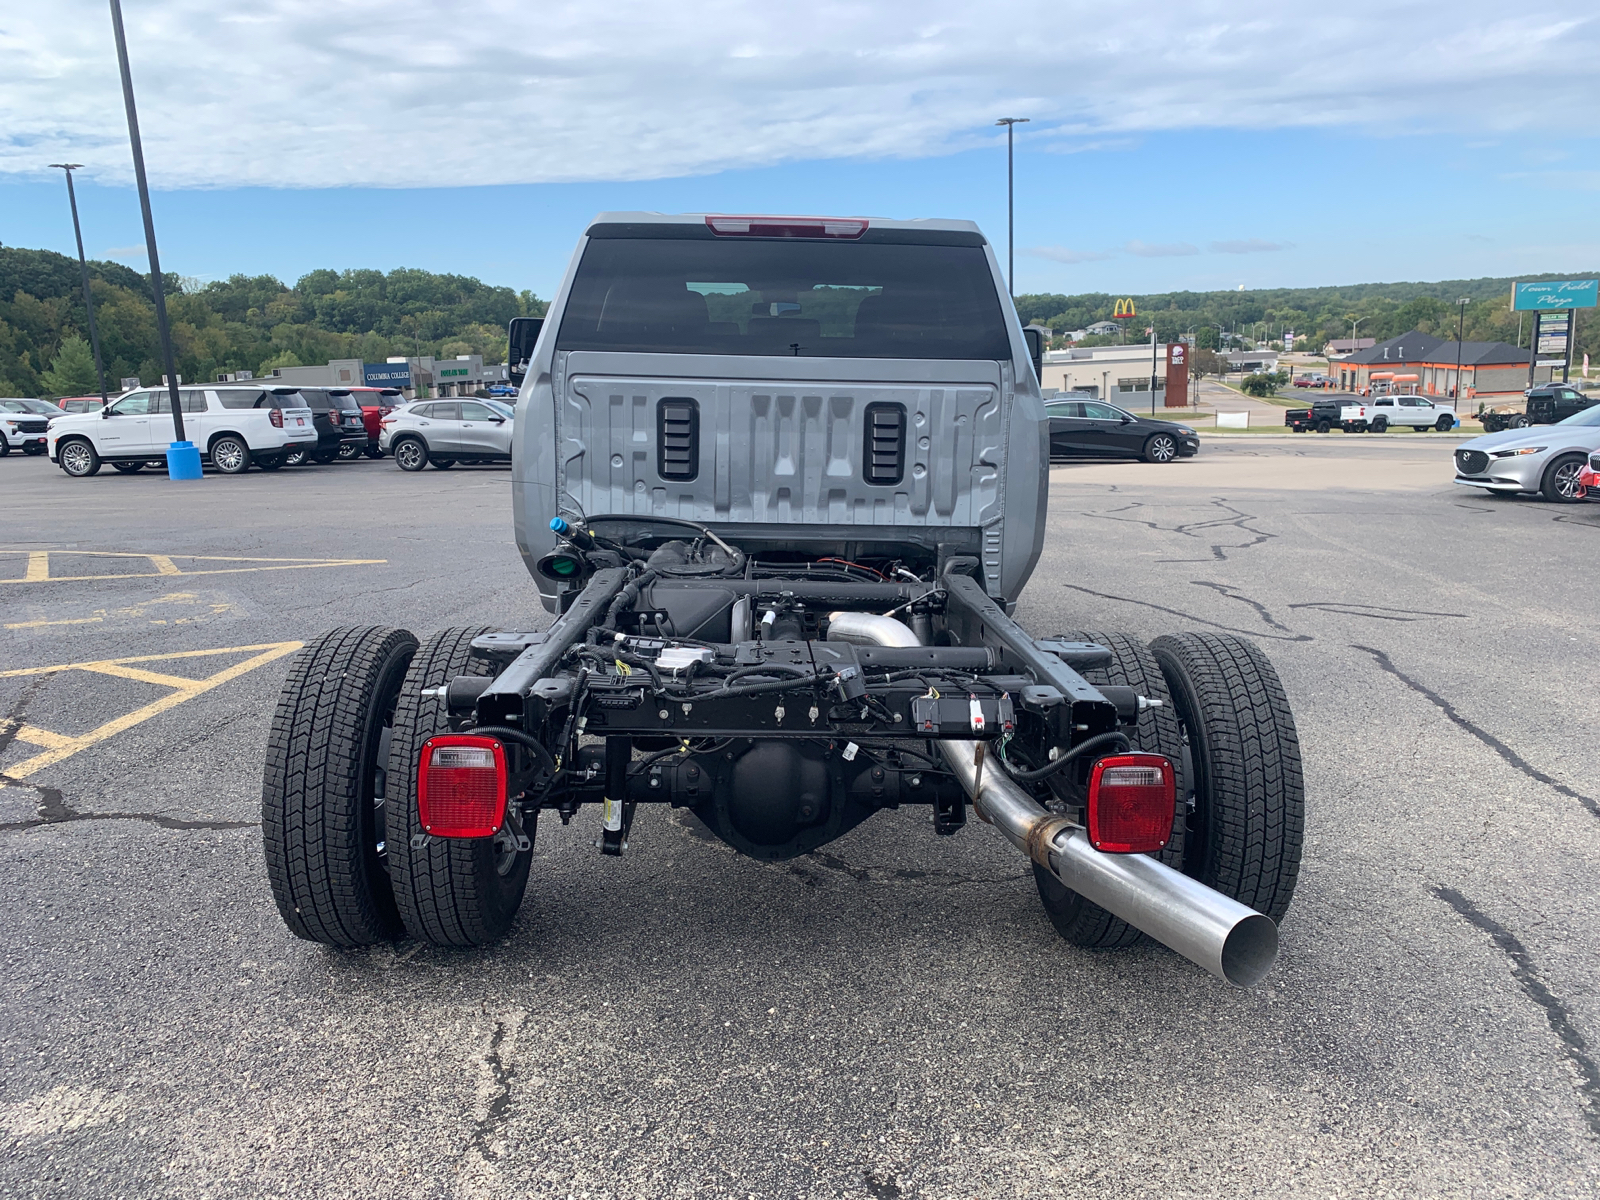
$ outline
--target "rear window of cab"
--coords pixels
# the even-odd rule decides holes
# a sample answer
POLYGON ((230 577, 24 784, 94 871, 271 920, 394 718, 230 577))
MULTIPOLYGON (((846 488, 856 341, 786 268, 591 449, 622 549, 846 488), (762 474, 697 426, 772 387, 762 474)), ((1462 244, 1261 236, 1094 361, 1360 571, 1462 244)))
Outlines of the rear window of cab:
POLYGON ((792 238, 599 236, 596 228, 585 247, 562 318, 555 349, 807 357, 999 360, 1011 358, 1011 346, 995 280, 982 244, 920 244, 792 238))

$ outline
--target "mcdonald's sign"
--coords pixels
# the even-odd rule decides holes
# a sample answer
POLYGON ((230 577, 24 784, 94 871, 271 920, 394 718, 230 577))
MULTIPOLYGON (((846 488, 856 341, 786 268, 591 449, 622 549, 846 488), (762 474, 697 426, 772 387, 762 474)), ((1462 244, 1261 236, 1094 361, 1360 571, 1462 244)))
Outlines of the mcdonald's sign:
POLYGON ((1137 315, 1133 298, 1125 298, 1114 301, 1113 319, 1123 320, 1132 319, 1137 315))

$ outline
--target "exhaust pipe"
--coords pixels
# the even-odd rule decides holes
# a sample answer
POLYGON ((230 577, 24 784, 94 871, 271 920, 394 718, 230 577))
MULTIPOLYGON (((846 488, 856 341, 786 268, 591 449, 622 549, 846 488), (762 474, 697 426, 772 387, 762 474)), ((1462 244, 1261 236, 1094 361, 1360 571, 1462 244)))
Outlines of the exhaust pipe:
MULTIPOLYGON (((1270 918, 1143 854, 1108 854, 1093 850, 1082 827, 1046 810, 1007 774, 998 759, 990 756, 981 769, 977 753, 983 743, 963 740, 939 741, 941 753, 983 819, 1068 888, 1105 909, 1230 984, 1244 988, 1259 982, 1272 967, 1278 952, 1278 929, 1270 918)), ((830 614, 828 638, 862 644, 912 647, 921 643, 907 626, 888 616, 842 612, 830 614)))

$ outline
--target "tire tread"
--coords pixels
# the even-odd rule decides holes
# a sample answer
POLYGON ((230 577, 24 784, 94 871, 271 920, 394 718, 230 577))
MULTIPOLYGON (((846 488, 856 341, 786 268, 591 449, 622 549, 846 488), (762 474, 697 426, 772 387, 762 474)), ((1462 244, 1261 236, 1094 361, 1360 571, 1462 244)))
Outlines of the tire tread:
POLYGON ((402 931, 385 881, 371 877, 361 820, 363 762, 372 697, 394 656, 414 649, 417 640, 408 632, 379 626, 355 626, 330 629, 295 655, 282 689, 269 734, 262 793, 262 825, 266 865, 275 900, 285 924, 299 937, 335 946, 354 947, 391 939, 402 931))

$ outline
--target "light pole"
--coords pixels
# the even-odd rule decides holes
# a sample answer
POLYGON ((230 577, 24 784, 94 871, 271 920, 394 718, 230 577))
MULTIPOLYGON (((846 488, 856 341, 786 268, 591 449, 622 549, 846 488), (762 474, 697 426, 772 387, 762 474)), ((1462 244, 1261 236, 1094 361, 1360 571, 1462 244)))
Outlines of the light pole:
POLYGON ((92 297, 73 183, 72 172, 83 165, 74 163, 58 163, 49 165, 55 169, 62 169, 65 174, 82 278, 82 284, 87 315, 87 320, 103 408, 109 403, 106 380, 94 314, 92 297))
POLYGON ((1459 413, 1459 405, 1462 398, 1463 389, 1462 384, 1462 366, 1464 345, 1462 339, 1464 328, 1464 318, 1465 308, 1469 302, 1469 298, 1462 298, 1457 301, 1459 307, 1458 316, 1458 358, 1454 389, 1452 398, 1456 403, 1459 413))
POLYGON ((173 422, 174 438, 167 455, 169 479, 202 479, 198 449, 186 440, 179 389, 156 241, 122 17, 119 0, 109 0, 137 186, 142 212, 154 305, 173 422))
POLYGON ((1151 381, 1151 412, 1154 417, 1156 410, 1157 370, 1157 340, 1154 320, 1152 316, 1152 324, 1150 328, 1151 340, 1151 364, 1152 368, 1151 381))
POLYGON ((1015 124, 1027 123, 1031 120, 1027 118, 1004 117, 997 120, 996 125, 1007 127, 1008 193, 1008 260, 1007 279, 1009 292, 1014 300, 1015 295, 1014 274, 1014 209, 1013 128, 1015 124))

